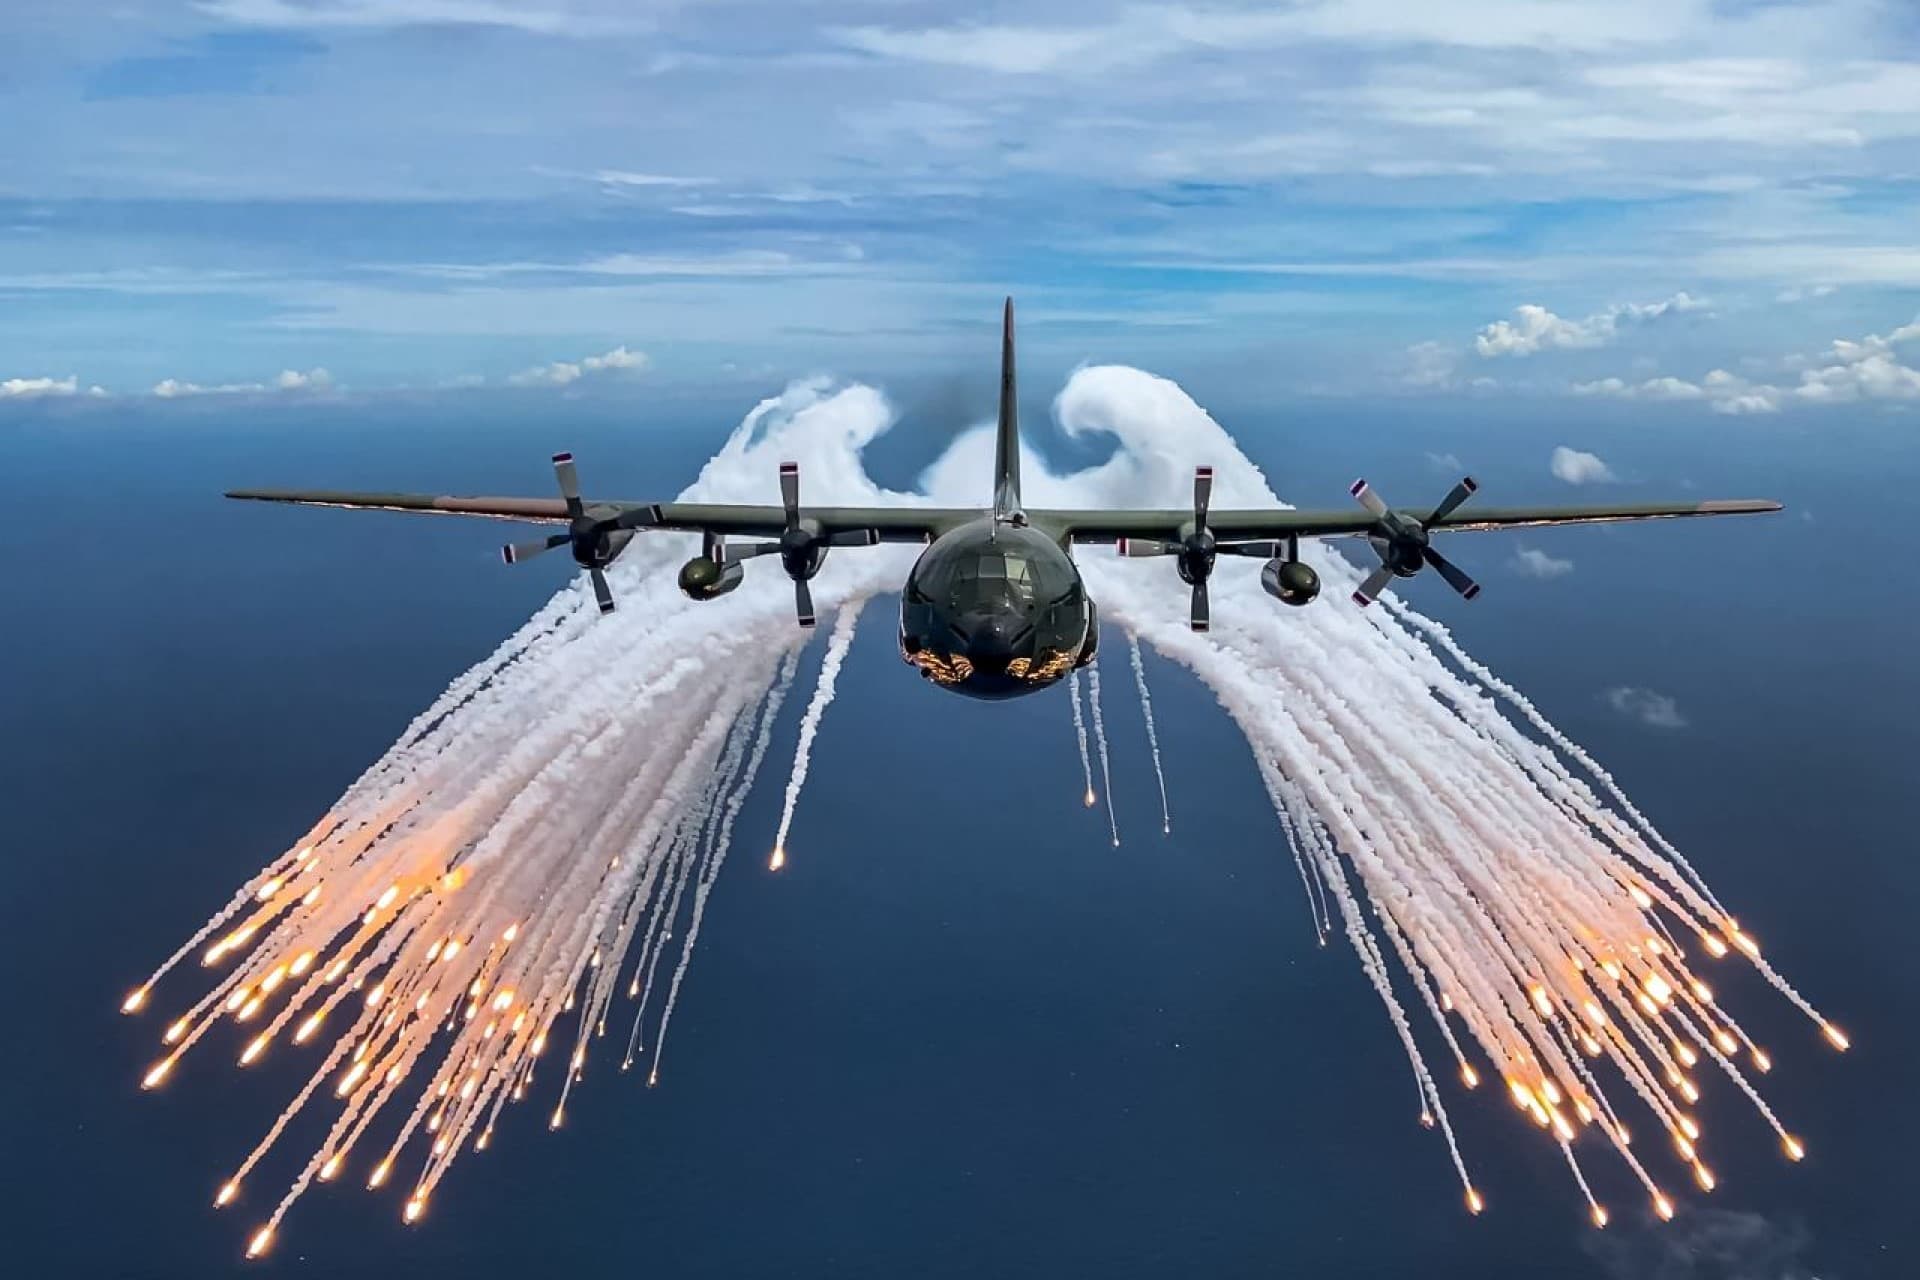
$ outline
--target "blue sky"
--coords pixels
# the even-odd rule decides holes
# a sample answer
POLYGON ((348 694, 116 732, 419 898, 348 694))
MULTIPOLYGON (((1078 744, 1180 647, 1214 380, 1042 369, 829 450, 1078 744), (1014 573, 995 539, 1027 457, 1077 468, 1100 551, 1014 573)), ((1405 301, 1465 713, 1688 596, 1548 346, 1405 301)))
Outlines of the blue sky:
POLYGON ((884 378, 947 374, 990 347, 997 296, 1019 295, 1030 362, 1042 370, 1119 359, 1183 377, 1202 395, 1520 395, 1695 403, 1700 411, 1765 415, 1920 402, 1920 18, 1910 0, 1322 0, 1253 4, 934 3, 899 0, 11 0, 0 47, 0 367, 0 401, 210 394, 295 397, 481 385, 533 391, 751 385, 824 369, 884 378))

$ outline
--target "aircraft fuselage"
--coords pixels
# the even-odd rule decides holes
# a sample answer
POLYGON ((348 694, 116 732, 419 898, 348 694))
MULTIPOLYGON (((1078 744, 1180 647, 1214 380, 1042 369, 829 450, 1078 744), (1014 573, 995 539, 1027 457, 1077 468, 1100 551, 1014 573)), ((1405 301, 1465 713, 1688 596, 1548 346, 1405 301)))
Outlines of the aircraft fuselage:
POLYGON ((900 643, 903 657, 942 687, 980 699, 1007 699, 1046 688, 1092 659, 1097 639, 1097 613, 1074 562, 1056 539, 1024 524, 984 517, 937 537, 914 565, 901 596, 900 643))

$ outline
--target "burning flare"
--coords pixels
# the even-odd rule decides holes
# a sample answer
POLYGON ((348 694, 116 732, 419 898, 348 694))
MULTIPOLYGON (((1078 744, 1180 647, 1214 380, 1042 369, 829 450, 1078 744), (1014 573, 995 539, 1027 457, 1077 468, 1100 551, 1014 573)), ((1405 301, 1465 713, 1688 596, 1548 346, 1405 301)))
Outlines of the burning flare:
MULTIPOLYGON (((637 1001, 624 1066, 636 1061, 661 959, 679 941, 654 1033, 649 1083, 742 802, 757 776, 804 645, 785 580, 761 573, 721 600, 695 605, 675 585, 686 545, 667 535, 638 541, 610 572, 629 607, 603 619, 579 584, 567 587, 490 657, 456 680, 302 839, 247 882, 121 1006, 140 1013, 157 984, 198 957, 200 994, 164 1031, 167 1051, 141 1081, 150 1089, 216 1028, 257 1061, 300 1055, 307 1081, 215 1195, 230 1203, 297 1114, 312 1106, 333 1118, 246 1249, 263 1254, 298 1196, 357 1162, 378 1189, 410 1143, 421 1165, 402 1202, 414 1220, 460 1154, 486 1147, 504 1105, 530 1096, 541 1061, 557 1126, 618 993, 637 1001), (541 1058, 551 1037, 566 1037, 565 1053, 541 1058)), ((1082 556, 1101 613, 1205 681, 1244 733, 1294 859, 1322 941, 1338 919, 1406 1052, 1422 1119, 1442 1137, 1472 1212, 1482 1211, 1428 1054, 1441 1051, 1470 1089, 1485 1071, 1504 1081, 1523 1116, 1561 1149, 1597 1226, 1606 1223, 1572 1151, 1586 1133, 1636 1175, 1661 1217, 1674 1209, 1630 1145, 1619 1109, 1629 1097, 1671 1137, 1698 1185, 1710 1186, 1692 1105, 1714 1073, 1745 1095, 1795 1161, 1805 1155, 1742 1071, 1739 1049, 1763 1072, 1768 1058, 1693 972, 1687 938, 1711 959, 1751 965, 1841 1050, 1849 1041, 1782 980, 1693 869, 1587 755, 1434 624, 1389 596, 1384 608, 1277 610, 1257 586, 1258 564, 1221 562, 1212 630, 1194 634, 1164 565, 1082 556)), ((1222 505, 1267 505, 1274 495, 1226 433, 1173 384, 1122 368, 1077 372, 1056 405, 1064 430, 1119 437, 1108 463, 1064 478, 1029 469, 1027 498, 1051 506, 1179 502, 1196 463, 1212 463, 1222 505)), ((860 453, 892 416, 876 391, 809 381, 755 408, 684 496, 702 502, 755 502, 776 462, 791 459, 838 484, 830 500, 869 506, 905 500, 866 480, 860 453)), ((806 715, 775 852, 778 857, 862 601, 903 581, 913 548, 886 547, 833 561, 814 584, 821 607, 841 607, 806 715)), ((947 505, 973 505, 987 436, 966 435, 924 477, 928 496, 947 505)), ((1347 596, 1361 575, 1324 547, 1302 547, 1335 602, 1347 596)), ((1077 679, 1069 685, 1090 804, 1094 787, 1077 679)), ((1096 667, 1087 682, 1104 778, 1108 762, 1096 667)))

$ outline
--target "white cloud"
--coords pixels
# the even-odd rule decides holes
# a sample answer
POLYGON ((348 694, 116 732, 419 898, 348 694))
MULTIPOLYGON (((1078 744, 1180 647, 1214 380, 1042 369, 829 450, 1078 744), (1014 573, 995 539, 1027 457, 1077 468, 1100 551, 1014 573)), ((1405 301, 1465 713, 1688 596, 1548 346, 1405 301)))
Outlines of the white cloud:
POLYGON ((205 385, 173 378, 164 379, 152 387, 151 394, 162 399, 182 398, 205 395, 231 395, 281 393, 319 392, 331 389, 334 384, 331 376, 325 368, 315 368, 307 371, 283 370, 269 382, 258 382, 205 385))
POLYGON ((292 29, 371 28, 418 26, 485 26, 509 28, 535 34, 584 37, 639 29, 639 23, 605 14, 584 13, 573 7, 492 0, 308 0, 304 4, 286 0, 197 0, 194 7, 211 18, 236 24, 292 29))
POLYGON ((1459 472, 1464 470, 1464 464, 1458 456, 1451 452, 1434 452, 1428 451, 1426 455, 1427 460, 1434 469, 1444 472, 1459 472))
POLYGON ((1669 376, 1664 376, 1637 383, 1629 383, 1617 377, 1609 377, 1595 381, 1576 383, 1572 389, 1576 395, 1630 399, 1639 398, 1655 400, 1693 400, 1705 398, 1707 392, 1702 386, 1669 376))
MULTIPOLYGON (((20 377, 0 380, 0 399, 31 399, 74 396, 83 393, 77 378, 71 375, 60 379, 49 377, 20 377)), ((84 394, 97 397, 107 394, 102 387, 94 386, 85 389, 84 394)))
POLYGON ((1628 399, 1698 400, 1707 402, 1715 412, 1732 415, 1776 413, 1793 404, 1845 404, 1868 400, 1891 401, 1920 401, 1920 370, 1903 363, 1898 347, 1920 340, 1919 319, 1883 335, 1869 335, 1859 340, 1837 339, 1825 351, 1795 361, 1800 367, 1798 384, 1781 386, 1752 380, 1724 369, 1714 369, 1696 384, 1670 376, 1632 384, 1615 377, 1573 385, 1576 394, 1628 399))
POLYGON ((1617 713, 1634 718, 1651 727, 1674 730, 1686 727, 1688 722, 1679 711, 1674 698, 1645 688, 1622 686, 1607 691, 1604 696, 1606 701, 1617 713))
POLYGON ((1443 388, 1452 385, 1459 354, 1446 344, 1434 340, 1411 345, 1406 352, 1406 369, 1402 381, 1410 387, 1443 388))
POLYGON ((570 385, 590 374, 611 371, 636 371, 646 367, 649 358, 643 353, 630 351, 624 344, 599 355, 589 356, 573 362, 557 362, 529 369, 510 376, 507 381, 514 386, 543 386, 562 387, 570 385))
POLYGON ((1829 296, 1837 291, 1837 286, 1829 284, 1817 284, 1810 286, 1794 286, 1780 291, 1776 296, 1775 301, 1784 304, 1792 304, 1810 300, 1815 300, 1829 296))
POLYGON ((1609 345, 1615 338, 1621 326, 1652 322, 1666 315, 1698 310, 1706 304, 1683 291, 1658 302, 1646 304, 1619 304, 1579 320, 1564 319, 1539 304, 1523 304, 1515 309, 1515 320, 1500 320, 1484 327, 1475 339, 1475 348, 1482 357, 1525 356, 1547 349, 1585 349, 1609 345))
POLYGON ((1555 477, 1568 484, 1577 485, 1612 482, 1617 478, 1604 461, 1593 453, 1576 450, 1565 446, 1557 446, 1550 457, 1550 470, 1555 477))
POLYGON ((1447 3, 1410 6, 1402 0, 1320 0, 1310 3, 1250 11, 1177 4, 1125 7, 1112 20, 1071 25, 1008 25, 964 24, 916 29, 863 26, 838 29, 831 34, 843 45, 878 56, 988 73, 1096 72, 1183 56, 1208 57, 1236 51, 1275 50, 1315 43, 1414 48, 1577 50, 1599 51, 1678 37, 1700 24, 1691 0, 1475 0, 1469 13, 1447 3))
POLYGON ((684 189, 712 185, 713 180, 709 178, 666 175, 607 169, 596 170, 592 175, 593 180, 607 186, 622 187, 684 189))
POLYGON ((982 25, 906 30, 866 27, 844 29, 836 34, 847 46, 880 56, 1004 74, 1028 74, 1052 71, 1071 62, 1082 63, 1090 55, 1099 53, 1102 65, 1149 60, 1158 51, 1152 46, 1125 38, 1120 28, 1050 28, 982 25))
POLYGON ((780 250, 747 249, 709 254, 653 255, 618 252, 573 262, 508 261, 494 262, 427 262, 384 266, 381 270, 396 275, 455 281, 491 281, 543 275, 570 276, 718 278, 836 274, 857 270, 864 253, 853 243, 841 243, 832 257, 804 258, 780 250))
POLYGON ((1569 559, 1559 558, 1534 548, 1523 547, 1515 552, 1512 563, 1514 570, 1524 576, 1540 579, 1551 579, 1566 575, 1574 569, 1574 562, 1569 559))

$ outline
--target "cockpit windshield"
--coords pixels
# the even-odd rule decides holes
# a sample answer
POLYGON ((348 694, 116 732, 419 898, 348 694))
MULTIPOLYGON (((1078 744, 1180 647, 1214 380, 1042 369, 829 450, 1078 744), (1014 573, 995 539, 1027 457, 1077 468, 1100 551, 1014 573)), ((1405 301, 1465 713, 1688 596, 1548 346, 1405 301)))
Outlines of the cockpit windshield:
POLYGON ((921 602, 961 616, 996 607, 1050 604, 1073 589, 1075 581, 1071 574, 1049 573, 1043 553, 1054 548, 1030 548, 1022 545, 1021 531, 1003 530, 1001 536, 987 546, 961 544, 948 552, 938 547, 924 559, 912 583, 921 602))

